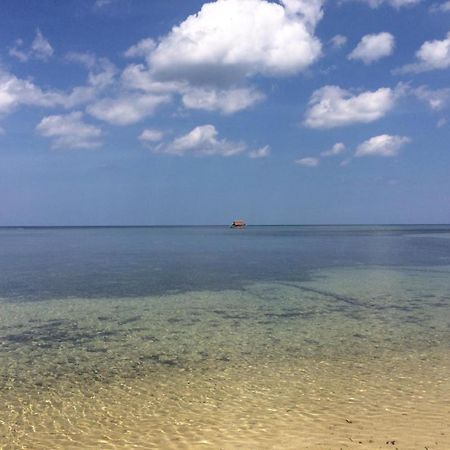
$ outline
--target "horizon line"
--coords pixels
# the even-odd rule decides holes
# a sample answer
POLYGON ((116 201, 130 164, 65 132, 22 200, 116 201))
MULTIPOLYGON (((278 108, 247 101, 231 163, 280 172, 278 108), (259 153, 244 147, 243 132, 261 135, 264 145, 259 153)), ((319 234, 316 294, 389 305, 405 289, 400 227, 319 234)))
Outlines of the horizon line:
MULTIPOLYGON (((91 225, 86 224, 82 225, 0 225, 0 229, 17 228, 180 228, 209 227, 229 227, 231 224, 156 224, 150 225, 146 224, 120 225, 107 225, 103 224, 99 225, 91 225)), ((450 223, 313 223, 309 224, 305 223, 301 224, 292 223, 288 224, 255 224, 246 224, 247 227, 314 227, 341 226, 450 226, 450 223)))

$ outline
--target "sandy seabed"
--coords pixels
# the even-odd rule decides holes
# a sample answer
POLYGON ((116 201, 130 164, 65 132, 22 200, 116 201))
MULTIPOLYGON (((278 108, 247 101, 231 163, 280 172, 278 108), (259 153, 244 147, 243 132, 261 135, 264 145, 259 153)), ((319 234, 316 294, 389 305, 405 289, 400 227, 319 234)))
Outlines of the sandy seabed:
POLYGON ((0 303, 0 449, 121 449, 136 448, 181 449, 186 448, 249 449, 384 449, 415 450, 450 449, 450 293, 448 273, 380 269, 367 271, 343 270, 325 271, 314 281, 302 283, 258 283, 238 291, 180 293, 158 298, 114 299, 0 303))

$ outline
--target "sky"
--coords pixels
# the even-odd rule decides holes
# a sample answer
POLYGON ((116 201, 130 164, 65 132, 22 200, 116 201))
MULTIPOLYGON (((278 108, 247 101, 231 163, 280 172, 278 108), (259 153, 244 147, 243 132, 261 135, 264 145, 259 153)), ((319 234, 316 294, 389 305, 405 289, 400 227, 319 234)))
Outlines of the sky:
POLYGON ((239 217, 251 224, 311 224, 450 223, 450 1, 400 0, 220 0, 209 2, 196 0, 0 0, 0 226, 55 225, 153 225, 226 224, 239 217))

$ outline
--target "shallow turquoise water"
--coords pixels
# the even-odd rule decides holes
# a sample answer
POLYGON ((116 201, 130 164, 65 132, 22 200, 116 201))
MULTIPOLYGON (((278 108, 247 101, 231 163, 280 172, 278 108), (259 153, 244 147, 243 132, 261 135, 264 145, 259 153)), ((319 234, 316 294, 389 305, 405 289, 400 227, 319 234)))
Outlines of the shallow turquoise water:
MULTIPOLYGON (((251 370, 266 374, 252 387, 258 392, 274 390, 281 374, 288 378, 296 373, 296 394, 321 379, 322 384, 343 393, 349 381, 363 391, 371 392, 374 406, 378 395, 394 398, 401 392, 408 392, 409 398, 421 398, 423 373, 437 386, 449 384, 450 334, 450 244, 448 227, 256 227, 238 231, 217 227, 209 228, 101 229, 0 229, 0 244, 4 250, 0 258, 0 394, 7 407, 0 415, 0 434, 6 441, 46 448, 49 437, 34 438, 29 429, 48 429, 49 423, 58 424, 64 407, 74 411, 69 426, 60 424, 62 436, 78 433, 77 419, 89 417, 109 436, 115 435, 95 409, 90 412, 87 399, 106 389, 116 393, 117 411, 125 407, 128 397, 121 400, 124 387, 143 381, 143 398, 156 391, 184 398, 185 382, 219 376, 229 383, 226 393, 235 388, 237 378, 244 386, 252 380, 251 370), (375 375, 387 385, 378 392, 367 380, 375 375), (48 399, 53 407, 33 415, 48 399)), ((157 426, 163 429, 174 421, 173 413, 163 420, 159 412, 157 426)), ((82 442, 96 442, 85 427, 82 442)), ((203 395, 200 386, 189 394, 203 395)), ((289 400, 294 393, 279 394, 289 400)), ((450 414, 441 404, 441 414, 450 414)), ((310 408, 317 407, 314 396, 310 408)))

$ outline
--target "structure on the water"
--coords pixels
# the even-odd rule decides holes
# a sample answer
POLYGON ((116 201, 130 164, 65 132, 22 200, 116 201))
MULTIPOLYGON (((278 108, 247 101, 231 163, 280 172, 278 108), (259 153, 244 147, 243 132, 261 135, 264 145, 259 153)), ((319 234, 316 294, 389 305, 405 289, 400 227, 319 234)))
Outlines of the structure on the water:
POLYGON ((246 223, 242 220, 234 220, 231 225, 231 228, 244 228, 246 227, 246 223))

